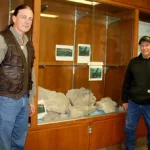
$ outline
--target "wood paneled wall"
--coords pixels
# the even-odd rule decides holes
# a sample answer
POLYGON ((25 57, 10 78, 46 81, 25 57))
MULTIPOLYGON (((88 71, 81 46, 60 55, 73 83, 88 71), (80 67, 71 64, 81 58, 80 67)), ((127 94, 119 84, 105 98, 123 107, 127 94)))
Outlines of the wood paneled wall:
POLYGON ((150 1, 148 0, 137 0, 139 1, 133 0, 96 0, 99 2, 109 3, 113 5, 124 6, 125 7, 132 8, 136 8, 143 11, 148 11, 150 7, 150 1))
POLYGON ((119 2, 131 5, 141 8, 144 8, 149 9, 150 7, 150 1, 148 0, 111 0, 114 1, 119 2))
POLYGON ((0 1, 0 31, 2 31, 7 28, 8 24, 9 16, 9 0, 4 0, 6 1, 0 1))

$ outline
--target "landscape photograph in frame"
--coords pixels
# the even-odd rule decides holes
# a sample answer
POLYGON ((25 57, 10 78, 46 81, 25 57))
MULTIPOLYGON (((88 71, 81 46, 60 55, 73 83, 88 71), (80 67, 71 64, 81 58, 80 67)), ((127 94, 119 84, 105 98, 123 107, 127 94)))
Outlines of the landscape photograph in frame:
POLYGON ((55 56, 56 54, 56 60, 59 61, 73 61, 73 56, 74 52, 72 51, 74 51, 74 47, 73 46, 65 45, 56 45, 55 56))

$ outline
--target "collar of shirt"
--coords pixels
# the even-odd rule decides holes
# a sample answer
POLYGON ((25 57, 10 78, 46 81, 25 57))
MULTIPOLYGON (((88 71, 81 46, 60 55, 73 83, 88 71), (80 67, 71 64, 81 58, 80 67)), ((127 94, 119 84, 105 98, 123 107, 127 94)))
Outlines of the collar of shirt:
POLYGON ((10 27, 10 30, 13 34, 17 40, 20 46, 25 46, 26 46, 26 45, 28 41, 28 38, 24 33, 23 38, 24 44, 23 45, 20 43, 20 39, 19 34, 15 31, 13 27, 10 27))
POLYGON ((143 54, 141 52, 138 57, 143 60, 150 60, 150 58, 145 58, 141 55, 143 54))

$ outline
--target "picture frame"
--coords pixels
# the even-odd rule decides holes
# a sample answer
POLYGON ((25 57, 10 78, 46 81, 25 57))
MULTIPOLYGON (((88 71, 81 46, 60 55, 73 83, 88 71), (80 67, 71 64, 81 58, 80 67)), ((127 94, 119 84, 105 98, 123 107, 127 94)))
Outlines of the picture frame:
POLYGON ((103 65, 102 67, 103 63, 101 62, 90 62, 89 65, 89 81, 101 81, 103 76, 103 65))
POLYGON ((78 53, 77 62, 80 63, 86 63, 90 62, 91 52, 91 46, 88 44, 78 44, 78 53))
POLYGON ((56 45, 55 54, 56 60, 59 61, 73 61, 74 57, 74 46, 66 45, 56 45))

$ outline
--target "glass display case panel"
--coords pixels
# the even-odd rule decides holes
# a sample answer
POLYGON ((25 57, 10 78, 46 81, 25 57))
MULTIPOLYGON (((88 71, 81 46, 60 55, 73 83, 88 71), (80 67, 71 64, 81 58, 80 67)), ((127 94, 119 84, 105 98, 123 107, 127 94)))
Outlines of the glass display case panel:
POLYGON ((61 1, 59 0, 42 0, 41 7, 41 19, 40 40, 39 63, 39 74, 38 101, 39 105, 38 124, 52 123, 61 121, 65 121, 73 119, 79 119, 85 117, 89 117, 113 112, 118 112, 119 110, 117 106, 120 104, 121 87, 125 70, 125 66, 131 58, 132 50, 132 44, 134 21, 134 11, 129 9, 102 3, 91 1, 87 1, 91 4, 84 4, 80 1, 79 3, 68 0, 61 1), (102 97, 104 102, 108 100, 112 107, 112 111, 104 111, 101 103, 102 97), (43 116, 41 115, 42 111, 43 109, 43 116), (60 102, 56 101, 60 99, 60 102))
MULTIPOLYGON (((102 56, 100 57, 99 55, 99 61, 103 61, 103 68, 104 72, 102 81, 97 83, 96 89, 92 84, 96 85, 96 83, 92 83, 90 81, 90 87, 93 91, 95 89, 95 90, 94 94, 95 93, 100 95, 97 95, 98 100, 102 100, 102 98, 108 97, 112 99, 113 101, 117 103, 118 107, 121 105, 121 100, 122 83, 124 78, 124 74, 128 63, 132 56, 133 47, 134 27, 135 20, 134 17, 134 10, 117 6, 101 3, 99 5, 95 5, 93 13, 93 23, 96 27, 97 24, 97 29, 98 29, 95 33, 93 28, 93 33, 92 37, 93 43, 93 47, 92 52, 96 54, 95 55, 91 55, 93 56, 91 61, 96 61, 96 55, 98 53, 102 56), (99 43, 96 42, 97 38, 98 38, 99 43), (98 88, 100 92, 96 91, 98 88), (101 31, 101 34, 98 33, 101 31)), ((123 108, 120 106, 121 110, 123 108)))
POLYGON ((133 47, 134 27, 134 10, 110 5, 103 4, 99 6, 96 7, 100 7, 99 10, 104 10, 104 12, 106 16, 106 49, 104 59, 105 57, 104 64, 104 97, 109 97, 114 101, 116 102, 118 106, 122 109, 121 104, 121 100, 122 84, 124 79, 124 75, 126 68, 127 65, 132 56, 133 47))
POLYGON ((88 78, 88 65, 87 63, 90 59, 89 52, 90 54, 91 38, 92 16, 92 5, 78 4, 74 2, 65 1, 43 0, 41 4, 41 19, 40 40, 39 63, 39 94, 38 102, 39 104, 38 123, 42 124, 80 118, 88 114, 89 110, 89 98, 90 94, 88 78), (45 109, 43 109, 43 118, 41 114, 42 102, 43 101, 45 109), (82 105, 87 104, 84 106, 80 106, 79 104, 82 97, 84 98, 82 105), (47 97, 42 94, 47 91, 47 97), (79 53, 84 57, 79 58, 79 53), (84 56, 88 55, 88 57, 84 56))
POLYGON ((127 65, 129 61, 132 56, 133 39, 134 33, 134 20, 133 15, 134 17, 134 11, 129 9, 125 9, 119 8, 116 13, 111 12, 110 15, 109 17, 108 15, 108 22, 107 41, 107 54, 106 65, 111 65, 120 66, 127 65))

